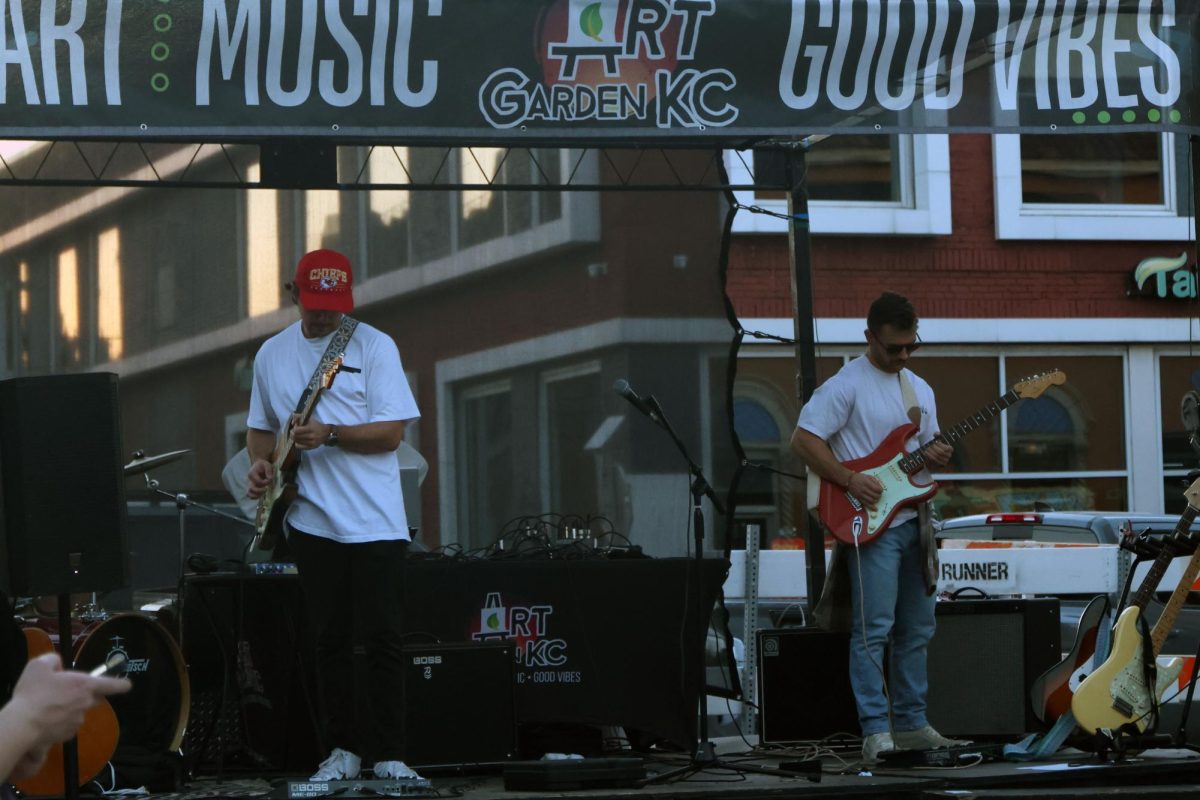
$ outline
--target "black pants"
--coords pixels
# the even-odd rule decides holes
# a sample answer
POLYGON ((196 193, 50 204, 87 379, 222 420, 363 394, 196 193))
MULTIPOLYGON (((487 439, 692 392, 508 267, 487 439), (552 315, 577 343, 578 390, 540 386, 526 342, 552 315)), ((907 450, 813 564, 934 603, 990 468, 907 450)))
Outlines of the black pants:
POLYGON ((328 748, 341 748, 365 757, 366 762, 404 759, 403 715, 402 610, 404 567, 407 541, 341 543, 292 529, 287 541, 299 572, 315 647, 321 718, 328 748), (355 673, 353 655, 356 644, 365 649, 367 676, 366 689, 371 715, 367 729, 371 737, 364 741, 355 724, 355 673))

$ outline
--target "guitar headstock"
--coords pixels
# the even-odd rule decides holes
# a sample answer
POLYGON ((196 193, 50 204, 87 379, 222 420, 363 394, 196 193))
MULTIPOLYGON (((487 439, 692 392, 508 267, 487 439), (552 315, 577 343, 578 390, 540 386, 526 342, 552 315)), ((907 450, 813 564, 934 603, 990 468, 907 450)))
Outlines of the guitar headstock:
POLYGON ((1193 509, 1200 509, 1200 478, 1197 478, 1184 492, 1184 494, 1189 506, 1193 509))
POLYGON ((1013 385, 1013 390, 1021 399, 1032 399, 1038 397, 1051 385, 1063 385, 1066 381, 1066 374, 1059 370, 1053 370, 1026 378, 1013 385))
POLYGON ((343 356, 339 355, 330 365, 328 369, 323 373, 320 382, 320 388, 327 389, 331 386, 336 375, 343 366, 343 356))

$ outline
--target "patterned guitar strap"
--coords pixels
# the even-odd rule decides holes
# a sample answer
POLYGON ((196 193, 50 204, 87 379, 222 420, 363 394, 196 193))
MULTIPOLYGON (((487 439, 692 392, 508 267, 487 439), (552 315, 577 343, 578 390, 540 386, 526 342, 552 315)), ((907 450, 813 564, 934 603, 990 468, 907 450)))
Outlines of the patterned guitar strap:
POLYGON ((310 395, 314 392, 322 377, 329 369, 335 360, 343 354, 358 324, 357 320, 347 315, 343 315, 341 324, 332 337, 298 402, 294 413, 298 413, 302 410, 310 395))

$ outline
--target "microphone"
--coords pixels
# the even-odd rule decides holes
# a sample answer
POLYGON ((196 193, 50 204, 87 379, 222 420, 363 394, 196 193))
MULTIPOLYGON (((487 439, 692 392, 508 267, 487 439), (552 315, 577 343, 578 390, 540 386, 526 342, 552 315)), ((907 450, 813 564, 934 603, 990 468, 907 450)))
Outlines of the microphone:
POLYGON ((658 414, 642 399, 625 379, 617 379, 613 385, 613 391, 624 398, 638 410, 643 414, 652 420, 658 421, 658 414))

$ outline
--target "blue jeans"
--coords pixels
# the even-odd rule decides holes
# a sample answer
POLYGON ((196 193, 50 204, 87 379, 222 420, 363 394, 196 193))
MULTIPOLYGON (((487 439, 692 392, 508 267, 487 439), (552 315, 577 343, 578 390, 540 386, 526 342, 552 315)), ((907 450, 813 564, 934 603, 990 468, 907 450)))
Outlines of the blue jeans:
POLYGON ((926 666, 927 648, 935 629, 935 597, 927 594, 923 571, 923 556, 918 523, 915 518, 889 530, 859 551, 847 548, 847 565, 852 599, 852 623, 850 641, 850 678, 856 701, 863 736, 889 731, 888 694, 891 699, 895 731, 915 730, 926 726, 926 698, 928 686, 926 666), (885 646, 890 645, 886 696, 882 674, 885 646))

